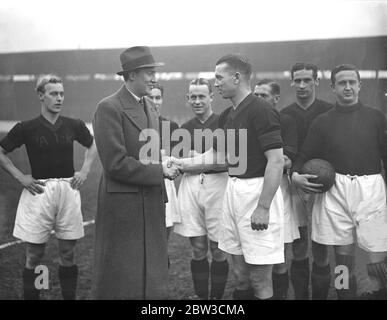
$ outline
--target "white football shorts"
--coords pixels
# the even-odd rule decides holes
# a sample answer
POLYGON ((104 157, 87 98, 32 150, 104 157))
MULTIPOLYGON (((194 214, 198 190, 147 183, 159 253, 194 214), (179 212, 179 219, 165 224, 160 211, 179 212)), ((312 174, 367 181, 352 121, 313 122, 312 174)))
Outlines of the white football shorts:
POLYGON ((40 180, 46 182, 43 194, 32 195, 26 188, 22 191, 17 210, 13 236, 27 242, 38 244, 46 243, 50 237, 50 233, 53 229, 57 238, 65 240, 74 240, 84 237, 83 220, 81 209, 81 202, 79 190, 74 190, 70 185, 71 178, 61 178, 57 179, 52 179, 40 180))
POLYGON ((356 230, 357 240, 358 245, 363 249, 370 252, 382 252, 387 251, 387 215, 385 182, 380 174, 360 176, 353 176, 338 174, 336 173, 335 183, 331 189, 325 193, 317 194, 313 208, 312 219, 312 239, 316 242, 327 245, 348 245, 354 243, 353 231, 356 230))
POLYGON ((261 194, 264 181, 263 177, 256 178, 242 179, 230 176, 225 195, 221 233, 219 244, 219 248, 228 253, 235 255, 243 255, 246 262, 250 264, 258 265, 269 264, 278 264, 284 262, 284 205, 281 188, 278 189, 271 203, 268 229, 258 231, 251 228, 251 216, 258 204, 259 198, 261 194))

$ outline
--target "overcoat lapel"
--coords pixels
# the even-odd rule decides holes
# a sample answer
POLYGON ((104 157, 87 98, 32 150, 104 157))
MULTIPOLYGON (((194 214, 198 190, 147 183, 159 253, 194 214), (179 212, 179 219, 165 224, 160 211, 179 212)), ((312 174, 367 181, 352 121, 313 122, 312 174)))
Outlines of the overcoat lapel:
POLYGON ((159 122, 159 117, 156 111, 154 106, 145 98, 144 100, 145 106, 145 108, 149 117, 149 127, 153 129, 157 130, 158 133, 160 133, 159 122))
POLYGON ((129 119, 140 131, 147 128, 147 118, 144 111, 143 113, 143 108, 130 92, 123 85, 118 93, 119 97, 124 113, 129 119))

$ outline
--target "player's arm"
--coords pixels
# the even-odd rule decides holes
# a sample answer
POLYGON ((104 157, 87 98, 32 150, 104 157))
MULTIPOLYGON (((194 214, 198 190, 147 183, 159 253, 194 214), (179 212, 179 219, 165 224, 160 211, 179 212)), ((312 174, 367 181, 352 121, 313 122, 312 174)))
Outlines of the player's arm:
POLYGON ((86 149, 84 157, 84 161, 80 171, 74 173, 74 176, 70 183, 73 189, 79 189, 86 179, 90 171, 91 166, 93 162, 95 159, 97 151, 96 150, 96 146, 94 138, 93 141, 90 147, 86 149))
POLYGON ((317 175, 303 174, 300 173, 302 167, 305 162, 313 158, 319 158, 320 149, 324 142, 322 140, 323 135, 321 132, 318 121, 314 121, 309 131, 299 154, 298 155, 292 168, 291 180, 294 185, 302 190, 306 193, 320 193, 322 192, 320 188, 324 185, 315 183, 309 182, 309 179, 317 178, 317 175))
POLYGON ((269 211, 271 203, 280 184, 281 178, 282 177, 284 164, 283 149, 279 148, 280 149, 273 149, 267 150, 264 154, 267 159, 267 163, 264 176, 264 181, 262 190, 261 194, 259 198, 258 204, 251 217, 251 226, 253 230, 264 230, 268 228, 269 221, 270 211, 269 211))
POLYGON ((181 167, 182 172, 194 174, 198 173, 205 172, 212 170, 219 171, 223 171, 229 167, 227 163, 225 154, 223 152, 217 151, 212 148, 202 154, 196 153, 193 157, 176 159, 173 160, 181 167))
POLYGON ((2 168, 12 176, 25 188, 33 195, 43 193, 45 189, 41 188, 46 184, 43 182, 35 179, 30 175, 26 175, 21 172, 18 168, 16 168, 12 162, 6 154, 6 150, 0 146, 0 164, 2 168))

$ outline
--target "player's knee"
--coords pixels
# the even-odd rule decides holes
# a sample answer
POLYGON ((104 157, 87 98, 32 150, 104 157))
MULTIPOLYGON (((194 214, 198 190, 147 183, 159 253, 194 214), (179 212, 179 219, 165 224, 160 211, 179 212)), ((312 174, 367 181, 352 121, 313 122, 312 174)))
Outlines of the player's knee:
POLYGON ((210 251, 211 249, 212 258, 216 261, 224 261, 226 258, 226 253, 220 249, 218 247, 218 243, 216 242, 210 241, 210 251))
POLYGON ((73 247, 71 248, 61 248, 60 251, 60 256, 62 264, 62 265, 67 266, 69 266, 73 264, 74 260, 74 249, 73 247))
POLYGON ((256 295, 263 292, 268 290, 272 290, 272 282, 271 271, 267 273, 256 274, 252 273, 251 276, 251 283, 254 289, 256 295))
POLYGON ((304 236, 301 237, 301 231, 300 234, 300 238, 293 241, 292 246, 293 259, 298 260, 304 259, 307 257, 308 253, 308 237, 304 235, 304 236))
POLYGON ((287 270, 287 264, 285 263, 282 263, 278 264, 274 264, 273 267, 273 272, 277 274, 282 274, 286 272, 287 270))
POLYGON ((207 255, 208 248, 207 245, 206 245, 202 243, 196 243, 192 245, 193 258, 196 260, 200 260, 204 259, 207 255))
POLYGON ((29 269, 33 269, 40 264, 41 260, 42 260, 44 255, 44 251, 38 251, 30 252, 32 251, 28 252, 27 251, 26 260, 26 267, 29 269))
POLYGON ((321 266, 325 266, 329 263, 328 252, 328 248, 326 245, 320 244, 316 242, 312 241, 312 250, 313 260, 316 265, 321 266))
POLYGON ((244 270, 243 268, 238 268, 238 267, 234 265, 233 271, 236 282, 237 288, 241 290, 246 290, 251 287, 250 281, 249 274, 248 270, 244 270))
POLYGON ((43 259, 45 248, 45 244, 33 244, 27 243, 26 248, 26 267, 30 269, 33 269, 40 264, 41 260, 43 259))
POLYGON ((293 244, 292 251, 294 260, 299 260, 304 259, 307 257, 308 249, 308 244, 301 240, 302 239, 298 239, 293 242, 293 244))

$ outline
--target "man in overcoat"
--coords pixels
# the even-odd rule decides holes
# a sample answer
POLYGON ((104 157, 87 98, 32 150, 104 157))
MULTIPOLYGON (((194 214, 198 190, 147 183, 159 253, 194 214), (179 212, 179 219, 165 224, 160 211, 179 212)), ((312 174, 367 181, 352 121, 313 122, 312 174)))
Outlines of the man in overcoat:
POLYGON ((124 84, 116 93, 103 99, 98 103, 93 122, 96 145, 103 169, 98 192, 98 207, 96 216, 93 281, 93 299, 167 299, 168 267, 165 216, 165 201, 167 200, 164 183, 164 177, 173 179, 179 174, 178 167, 167 160, 161 164, 159 151, 151 156, 154 161, 147 163, 140 158, 140 150, 148 141, 144 137, 144 129, 159 130, 158 116, 152 101, 147 96, 156 82, 155 67, 164 65, 155 61, 148 47, 130 47, 120 55, 122 70, 116 74, 124 76, 124 84))

